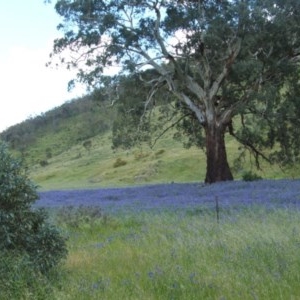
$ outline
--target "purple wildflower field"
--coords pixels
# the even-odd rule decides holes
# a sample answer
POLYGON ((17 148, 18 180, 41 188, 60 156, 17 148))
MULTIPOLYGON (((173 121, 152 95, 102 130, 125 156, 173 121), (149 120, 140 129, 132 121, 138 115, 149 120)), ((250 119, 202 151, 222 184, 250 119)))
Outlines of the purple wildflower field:
POLYGON ((116 212, 125 211, 141 212, 152 210, 179 210, 192 209, 202 207, 215 207, 217 197, 221 208, 240 207, 255 205, 262 205, 271 208, 279 208, 277 207, 296 209, 300 209, 300 180, 292 180, 284 179, 282 180, 263 180, 248 182, 243 181, 225 182, 216 184, 208 185, 197 183, 177 183, 150 185, 134 187, 118 188, 87 189, 83 190, 70 190, 50 191, 40 192, 40 198, 35 204, 36 207, 56 208, 70 206, 100 206, 104 211, 112 213, 116 212))

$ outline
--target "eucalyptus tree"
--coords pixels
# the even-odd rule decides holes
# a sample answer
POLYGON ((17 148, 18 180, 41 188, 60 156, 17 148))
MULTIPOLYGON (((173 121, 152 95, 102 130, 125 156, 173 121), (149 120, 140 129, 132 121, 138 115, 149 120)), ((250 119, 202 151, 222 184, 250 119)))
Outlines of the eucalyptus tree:
POLYGON ((244 147, 252 152, 258 166, 260 157, 272 161, 291 162, 299 157, 299 118, 300 98, 299 69, 298 65, 300 50, 300 2, 295 0, 187 0, 57 0, 55 8, 63 21, 57 26, 64 36, 55 40, 52 56, 63 54, 65 50, 71 51, 60 60, 69 68, 73 67, 78 68, 78 80, 94 87, 101 86, 102 78, 106 68, 117 65, 124 74, 138 73, 150 67, 156 75, 148 81, 150 86, 147 99, 143 99, 145 112, 151 106, 154 96, 161 88, 172 97, 165 97, 177 112, 178 122, 185 120, 189 127, 192 123, 203 138, 207 161, 207 169, 205 181, 209 183, 233 179, 226 152, 225 135, 230 133, 244 147))

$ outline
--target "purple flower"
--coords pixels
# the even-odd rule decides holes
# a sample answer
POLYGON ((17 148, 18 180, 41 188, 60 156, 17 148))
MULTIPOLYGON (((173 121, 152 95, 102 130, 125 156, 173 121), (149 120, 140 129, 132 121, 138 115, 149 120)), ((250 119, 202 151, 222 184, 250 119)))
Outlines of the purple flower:
POLYGON ((209 185, 194 183, 182 183, 162 184, 122 188, 112 188, 94 189, 53 191, 39 192, 40 198, 35 204, 36 207, 42 207, 85 206, 100 206, 105 212, 116 213, 124 211, 136 213, 146 211, 160 211, 171 210, 175 211, 190 210, 201 207, 214 208, 216 203, 216 196, 218 199, 220 209, 254 205, 263 205, 268 208, 300 208, 300 180, 259 180, 261 181, 246 182, 242 181, 226 182, 209 185))

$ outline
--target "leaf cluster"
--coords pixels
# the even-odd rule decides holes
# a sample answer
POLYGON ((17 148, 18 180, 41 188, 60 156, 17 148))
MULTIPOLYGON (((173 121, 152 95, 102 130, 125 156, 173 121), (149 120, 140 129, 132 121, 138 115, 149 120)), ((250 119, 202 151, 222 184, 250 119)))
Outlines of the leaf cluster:
MULTIPOLYGON (((143 81, 141 81, 138 74, 134 74, 127 76, 120 76, 118 79, 118 98, 116 102, 117 117, 114 120, 112 128, 112 149, 122 147, 126 149, 131 147, 140 142, 149 141, 151 135, 150 128, 150 118, 146 116, 148 113, 148 109, 153 108, 153 103, 149 103, 148 107, 147 101, 149 90, 143 81)), ((146 71, 143 76, 149 76, 146 71)))
POLYGON ((26 170, 21 161, 16 159, 9 153, 6 145, 1 142, 0 145, 0 252, 10 251, 29 257, 32 266, 42 273, 46 273, 53 267, 59 263, 61 259, 65 257, 67 253, 65 239, 57 228, 47 221, 47 213, 43 210, 35 210, 31 207, 38 198, 37 187, 33 184, 29 178, 26 170))

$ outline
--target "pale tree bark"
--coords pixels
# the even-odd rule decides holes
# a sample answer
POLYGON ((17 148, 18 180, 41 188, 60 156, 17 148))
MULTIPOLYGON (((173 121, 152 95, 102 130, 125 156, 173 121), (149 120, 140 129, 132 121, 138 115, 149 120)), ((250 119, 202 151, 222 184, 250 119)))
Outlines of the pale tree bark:
MULTIPOLYGON (((215 105, 215 100, 222 84, 228 74, 240 51, 241 45, 241 40, 233 33, 232 37, 228 42, 228 47, 224 55, 220 60, 222 67, 219 72, 214 76, 208 59, 204 51, 196 61, 194 68, 196 72, 202 79, 202 85, 184 70, 179 62, 182 57, 178 60, 170 50, 160 32, 161 22, 161 13, 158 5, 153 4, 152 8, 156 15, 154 31, 154 37, 157 42, 163 57, 169 61, 169 65, 173 65, 171 69, 166 65, 162 65, 156 62, 157 57, 153 57, 149 52, 143 50, 141 46, 137 46, 134 52, 140 54, 145 60, 145 64, 151 65, 161 76, 160 81, 165 81, 170 91, 188 107, 193 112, 204 129, 206 137, 206 146, 207 168, 205 182, 210 183, 229 180, 234 180, 227 160, 225 141, 225 133, 227 126, 233 115, 233 108, 228 108, 220 112, 215 105)), ((150 102, 152 96, 150 95, 146 105, 150 102)))
POLYGON ((228 48, 228 55, 224 60, 224 64, 221 72, 213 82, 211 79, 210 67, 208 61, 203 60, 203 88, 196 83, 193 79, 188 76, 186 78, 186 86, 198 99, 197 104, 186 95, 181 95, 182 98, 186 105, 194 112, 205 131, 206 149, 206 161, 207 165, 205 181, 206 183, 210 183, 233 180, 233 176, 228 163, 225 141, 225 134, 228 124, 230 123, 234 113, 234 106, 229 107, 222 109, 222 103, 218 104, 216 102, 217 94, 231 67, 239 53, 241 46, 241 41, 237 38, 228 48))

